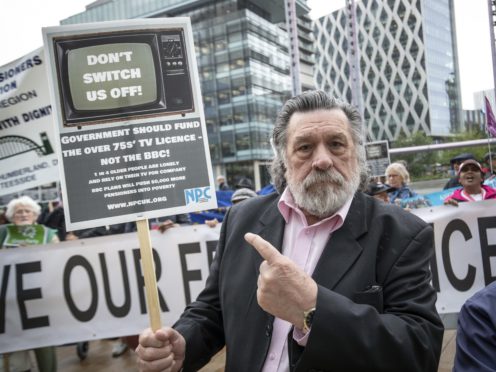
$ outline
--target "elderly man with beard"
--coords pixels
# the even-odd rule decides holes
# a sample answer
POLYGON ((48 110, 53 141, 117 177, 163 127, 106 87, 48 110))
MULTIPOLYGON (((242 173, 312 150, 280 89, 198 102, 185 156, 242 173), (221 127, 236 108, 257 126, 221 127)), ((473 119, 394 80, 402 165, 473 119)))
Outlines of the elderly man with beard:
POLYGON ((155 331, 147 329, 140 336, 140 344, 136 349, 140 371, 195 371, 204 366, 215 353, 226 345, 226 371, 244 372, 329 371, 437 371, 444 329, 435 308, 436 294, 430 283, 429 260, 433 250, 432 229, 417 217, 394 206, 384 204, 358 191, 367 179, 361 117, 353 106, 336 100, 321 91, 311 91, 287 100, 278 116, 272 137, 277 153, 271 168, 273 181, 279 193, 252 198, 230 209, 224 220, 216 255, 205 288, 174 325, 155 331))

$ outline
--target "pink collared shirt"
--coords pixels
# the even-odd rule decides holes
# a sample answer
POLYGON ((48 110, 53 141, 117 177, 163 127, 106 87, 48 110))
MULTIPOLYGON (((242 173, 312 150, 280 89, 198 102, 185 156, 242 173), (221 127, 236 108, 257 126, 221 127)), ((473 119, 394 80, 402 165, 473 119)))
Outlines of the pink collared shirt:
MULTIPOLYGON (((312 274, 331 234, 342 226, 349 210, 353 196, 348 199, 341 209, 331 216, 314 224, 309 227, 303 213, 295 204, 292 196, 287 187, 282 195, 278 204, 278 208, 286 223, 283 241, 282 254, 288 257, 307 273, 312 274)), ((289 360, 287 346, 287 336, 293 324, 275 317, 273 324, 271 342, 262 372, 289 372, 289 360)), ((310 332, 304 335, 302 331, 295 328, 293 332, 293 338, 300 346, 305 346, 310 332)))

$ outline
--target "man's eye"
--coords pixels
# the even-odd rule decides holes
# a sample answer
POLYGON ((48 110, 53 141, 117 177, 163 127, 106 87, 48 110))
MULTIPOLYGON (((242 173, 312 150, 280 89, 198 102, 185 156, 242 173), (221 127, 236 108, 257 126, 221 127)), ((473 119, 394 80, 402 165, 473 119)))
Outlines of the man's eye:
POLYGON ((301 145, 297 147, 297 151, 303 152, 307 152, 312 148, 310 147, 312 146, 304 144, 306 145, 301 145))
POLYGON ((343 142, 338 141, 334 141, 330 143, 330 147, 333 148, 340 148, 345 146, 343 142))

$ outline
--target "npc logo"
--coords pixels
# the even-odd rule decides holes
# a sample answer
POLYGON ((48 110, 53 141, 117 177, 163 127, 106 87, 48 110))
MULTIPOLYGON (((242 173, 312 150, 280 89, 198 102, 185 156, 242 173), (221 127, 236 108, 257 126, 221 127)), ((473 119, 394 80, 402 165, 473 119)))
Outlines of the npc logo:
POLYGON ((193 204, 207 203, 212 197, 210 193, 211 188, 209 187, 199 187, 201 188, 196 188, 188 189, 184 190, 186 205, 193 204))

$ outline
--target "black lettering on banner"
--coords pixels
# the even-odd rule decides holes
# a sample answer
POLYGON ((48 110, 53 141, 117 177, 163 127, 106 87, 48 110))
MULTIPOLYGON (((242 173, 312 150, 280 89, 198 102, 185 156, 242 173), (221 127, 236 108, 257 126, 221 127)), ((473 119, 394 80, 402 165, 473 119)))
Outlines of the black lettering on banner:
MULTIPOLYGON (((439 277, 438 269, 437 264, 437 258, 436 253, 435 246, 433 243, 433 252, 430 259, 430 267, 432 275, 432 285, 437 292, 440 292, 439 277)), ((433 229, 434 231, 434 225, 433 223, 429 223, 429 224, 433 229)))
POLYGON ((8 266, 4 266, 0 296, 0 333, 5 333, 5 317, 6 299, 6 295, 10 270, 11 265, 6 265, 8 266))
POLYGON ((63 285, 64 297, 71 313, 78 320, 82 322, 90 321, 96 313, 98 301, 98 294, 96 278, 94 271, 87 259, 80 255, 70 257, 64 269, 63 278, 63 285), (74 268, 78 267, 79 265, 87 272, 90 283, 91 301, 90 305, 87 310, 82 310, 78 309, 73 299, 70 288, 70 277, 74 268))
POLYGON ((484 280, 485 285, 489 284, 496 280, 496 276, 492 276, 491 263, 491 257, 496 257, 496 244, 489 245, 487 234, 487 230, 492 228, 496 228, 496 216, 490 217, 484 217, 478 218, 478 225, 480 241, 482 262, 483 266, 484 280))
POLYGON ((218 240, 214 240, 216 241, 208 241, 206 242, 207 250, 207 255, 208 263, 209 269, 211 265, 215 256, 216 248, 217 248, 218 240))
POLYGON ((192 302, 191 297, 191 292, 189 287, 188 282, 195 281, 200 281, 202 278, 200 270, 187 270, 187 266, 186 255, 191 254, 196 254, 201 252, 199 241, 194 243, 180 244, 178 245, 179 249, 181 265, 183 277, 183 282, 185 297, 186 305, 188 305, 192 302))
POLYGON ((466 277, 462 279, 457 278, 453 270, 451 263, 449 250, 450 246, 449 245, 450 238, 454 231, 458 231, 462 233, 466 241, 472 238, 472 235, 468 226, 462 219, 454 219, 448 223, 442 237, 442 256, 446 274, 449 281, 453 286, 453 287, 459 291, 468 291, 473 285, 476 273, 476 268, 469 264, 466 277))
MULTIPOLYGON (((133 250, 133 253, 135 268, 137 282, 137 286, 140 304, 140 310, 141 314, 147 314, 145 294, 144 287, 145 289, 144 277, 142 273, 140 261, 141 260, 140 249, 138 248, 133 250)), ((161 275, 161 263, 160 258, 158 254, 154 248, 153 251, 153 255, 155 267, 157 282, 161 275)), ((162 312, 168 312, 169 310, 168 306, 159 288, 158 292, 160 307, 162 312)))
POLYGON ((30 273, 41 272, 41 261, 34 261, 16 265, 16 275, 17 299, 20 313, 22 328, 23 330, 44 327, 49 326, 49 316, 43 316, 28 318, 26 306, 26 301, 42 298, 41 288, 24 289, 23 282, 23 276, 30 273))
POLYGON ((127 269, 125 253, 122 249, 119 253, 120 264, 122 276, 122 280, 124 291, 124 302, 121 307, 116 306, 112 300, 109 282, 108 267, 106 261, 105 254, 100 252, 99 256, 102 273, 104 289, 104 294, 106 303, 109 310, 112 315, 119 318, 124 317, 129 313, 131 305, 131 298, 129 280, 127 269))

